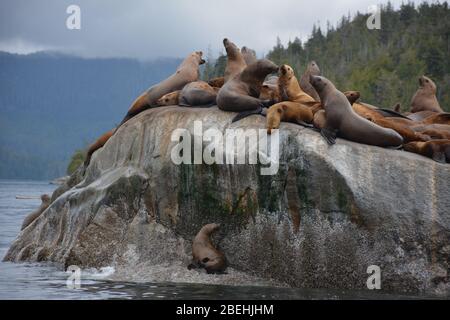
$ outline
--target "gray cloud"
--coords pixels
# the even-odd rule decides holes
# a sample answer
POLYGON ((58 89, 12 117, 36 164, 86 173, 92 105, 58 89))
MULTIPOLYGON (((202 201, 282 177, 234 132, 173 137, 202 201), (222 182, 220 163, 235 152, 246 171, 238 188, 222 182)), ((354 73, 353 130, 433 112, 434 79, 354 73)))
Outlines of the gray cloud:
MULTIPOLYGON (((222 39, 227 36, 240 46, 245 45, 255 49, 260 56, 270 50, 275 43, 278 35, 284 43, 297 36, 304 40, 310 34, 313 24, 319 22, 322 27, 329 21, 334 25, 344 15, 367 11, 368 5, 377 4, 374 0, 305 1, 291 0, 171 0, 158 1, 138 0, 129 1, 114 0, 0 0, 0 50, 23 53, 41 50, 55 50, 90 57, 130 57, 142 59, 150 59, 160 57, 181 57, 194 50, 206 50, 209 46, 214 56, 222 51, 222 39), (81 30, 68 30, 64 24, 67 18, 66 9, 70 4, 78 4, 81 9, 81 30)), ((402 0, 390 1, 398 8, 402 0)))

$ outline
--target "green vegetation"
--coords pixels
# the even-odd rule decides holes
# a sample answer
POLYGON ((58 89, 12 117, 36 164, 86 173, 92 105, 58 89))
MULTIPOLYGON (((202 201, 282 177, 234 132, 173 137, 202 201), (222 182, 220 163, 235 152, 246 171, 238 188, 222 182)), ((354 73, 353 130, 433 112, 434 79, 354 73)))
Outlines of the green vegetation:
MULTIPOLYGON (((266 57, 278 64, 289 64, 295 69, 298 78, 303 73, 309 61, 315 60, 321 68, 322 74, 332 80, 340 91, 359 90, 363 101, 382 107, 390 107, 400 101, 403 111, 409 110, 411 98, 418 87, 418 77, 425 74, 434 80, 438 88, 437 97, 443 109, 450 112, 450 11, 447 1, 443 3, 422 3, 416 8, 414 4, 404 4, 396 11, 390 3, 382 7, 381 16, 381 30, 369 30, 366 25, 369 15, 358 13, 352 18, 348 16, 342 18, 335 28, 329 24, 325 33, 318 27, 314 26, 310 37, 304 44, 298 37, 284 45, 279 40, 266 57)), ((202 74, 205 80, 222 74, 225 67, 226 56, 221 55, 215 62, 214 68, 208 68, 207 74, 202 74)))
POLYGON ((418 87, 418 77, 424 74, 434 79, 438 89, 437 96, 442 108, 450 112, 450 10, 447 2, 429 4, 424 2, 416 8, 413 3, 405 4, 395 11, 390 3, 383 7, 381 13, 381 30, 369 30, 366 26, 368 15, 357 13, 353 18, 343 17, 336 28, 329 26, 325 35, 319 27, 314 26, 309 40, 303 44, 298 38, 284 46, 279 41, 267 57, 279 64, 285 63, 292 66, 300 77, 310 60, 315 60, 321 68, 322 74, 334 82, 341 91, 352 90, 359 90, 363 101, 382 107, 389 107, 401 101, 403 111, 408 110, 411 98, 418 87))
POLYGON ((84 150, 76 150, 74 154, 72 156, 66 171, 68 175, 70 175, 74 172, 75 172, 78 167, 83 163, 85 159, 86 153, 84 150))

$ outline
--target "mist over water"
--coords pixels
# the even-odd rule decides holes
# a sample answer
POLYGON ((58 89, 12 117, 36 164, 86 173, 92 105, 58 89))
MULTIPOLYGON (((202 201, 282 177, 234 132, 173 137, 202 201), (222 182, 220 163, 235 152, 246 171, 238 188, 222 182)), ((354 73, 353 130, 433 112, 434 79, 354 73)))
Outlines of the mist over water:
MULTIPOLYGON (((199 271, 189 271, 183 264, 167 266, 154 266, 143 264, 141 270, 129 270, 137 273, 126 277, 134 281, 119 281, 123 276, 112 267, 105 267, 99 270, 94 269, 82 270, 81 289, 68 289, 66 283, 68 276, 60 265, 48 263, 20 263, 0 262, 0 299, 164 299, 318 299, 399 299, 403 298, 412 299, 425 297, 392 295, 369 291, 351 291, 320 289, 307 289, 289 288, 273 281, 262 280, 230 268, 227 275, 208 275, 199 271), (145 279, 151 279, 155 282, 141 282, 139 272, 145 273, 145 279)), ((26 215, 37 208, 40 204, 39 196, 44 193, 51 194, 56 187, 46 182, 30 181, 0 180, 0 256, 2 260, 10 245, 19 233, 22 222, 26 215), (16 199, 16 196, 34 197, 32 199, 16 199)))

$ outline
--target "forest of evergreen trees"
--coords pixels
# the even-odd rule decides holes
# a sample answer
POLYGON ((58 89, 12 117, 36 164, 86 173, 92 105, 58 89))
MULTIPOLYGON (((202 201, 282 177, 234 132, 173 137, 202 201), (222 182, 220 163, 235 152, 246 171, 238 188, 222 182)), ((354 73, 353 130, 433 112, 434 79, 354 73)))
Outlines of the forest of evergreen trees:
MULTIPOLYGON (((310 60, 315 60, 320 67, 323 75, 332 80, 340 91, 359 90, 363 101, 382 107, 390 107, 400 101, 403 111, 409 110, 410 101, 418 86, 418 77, 425 74, 434 80, 438 88, 437 96, 442 108, 450 112, 450 10, 447 2, 443 3, 423 3, 415 7, 413 3, 404 4, 396 11, 390 3, 382 7, 381 16, 381 30, 369 30, 366 25, 368 14, 357 13, 352 17, 342 17, 337 26, 328 25, 327 30, 314 26, 310 38, 304 43, 298 38, 284 45, 279 41, 266 57, 278 64, 289 64, 295 69, 297 76, 301 75, 310 60)), ((204 79, 222 74, 225 67, 226 57, 221 55, 212 66, 206 66, 204 79)))

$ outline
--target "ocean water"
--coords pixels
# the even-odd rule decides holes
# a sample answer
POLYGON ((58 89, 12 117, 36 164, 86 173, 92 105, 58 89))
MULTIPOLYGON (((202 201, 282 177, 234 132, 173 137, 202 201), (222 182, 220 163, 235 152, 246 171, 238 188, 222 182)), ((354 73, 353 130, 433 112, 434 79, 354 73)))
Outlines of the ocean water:
MULTIPOLYGON (((268 286, 266 282, 249 279, 234 271, 227 275, 213 277, 230 277, 226 280, 227 285, 218 285, 216 280, 213 284, 207 284, 210 275, 201 275, 202 284, 198 283, 192 283, 192 272, 184 268, 177 269, 177 278, 180 282, 155 281, 150 283, 144 282, 123 282, 114 280, 114 270, 111 266, 98 270, 82 270, 82 278, 80 288, 71 288, 67 286, 68 274, 58 265, 46 263, 20 263, 0 262, 0 299, 164 299, 294 299, 407 299, 428 298, 432 297, 387 294, 380 292, 367 290, 363 291, 351 291, 320 289, 307 289, 272 286, 268 286)), ((28 181, 0 180, 0 260, 4 257, 10 245, 19 233, 23 218, 40 205, 39 196, 44 193, 51 194, 56 187, 46 182, 28 181), (32 199, 16 199, 16 196, 34 197, 32 199)), ((172 268, 167 268, 167 272, 174 272, 172 268)))

